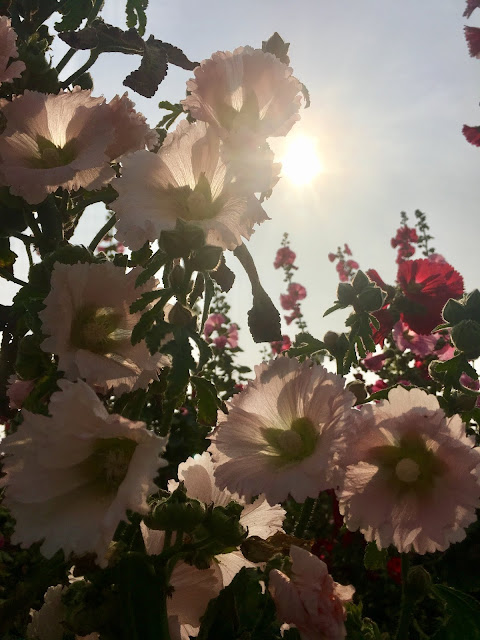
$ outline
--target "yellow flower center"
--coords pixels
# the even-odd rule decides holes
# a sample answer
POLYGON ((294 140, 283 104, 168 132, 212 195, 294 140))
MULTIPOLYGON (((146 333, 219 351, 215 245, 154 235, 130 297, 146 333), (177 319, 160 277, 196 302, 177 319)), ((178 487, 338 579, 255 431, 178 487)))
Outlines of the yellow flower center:
POLYGON ((420 469, 419 464, 410 458, 402 458, 397 464, 395 468, 395 472, 399 480, 406 483, 410 483, 415 482, 418 478, 420 474, 420 469))
POLYGON ((95 485, 95 489, 102 493, 109 494, 116 491, 126 477, 131 460, 137 446, 135 441, 125 438, 120 437, 118 438, 110 438, 100 439, 95 442, 93 453, 82 464, 85 473, 90 483, 95 485))
POLYGON ((318 437, 318 433, 315 428, 312 422, 309 418, 303 417, 292 421, 290 429, 272 428, 263 429, 262 433, 268 445, 268 449, 275 467, 284 467, 298 462, 310 456, 314 452, 318 437))
POLYGON ((130 337, 130 331, 119 328, 122 317, 122 315, 112 308, 104 307, 97 308, 90 306, 85 306, 78 310, 73 320, 70 335, 70 341, 71 345, 79 349, 84 349, 97 354, 105 354, 111 352, 122 343, 128 341, 130 337))
POLYGON ((70 140, 62 147, 55 145, 53 142, 42 136, 37 136, 36 140, 38 148, 37 155, 31 158, 29 163, 32 168, 47 169, 68 165, 74 160, 77 154, 77 144, 75 139, 70 140))

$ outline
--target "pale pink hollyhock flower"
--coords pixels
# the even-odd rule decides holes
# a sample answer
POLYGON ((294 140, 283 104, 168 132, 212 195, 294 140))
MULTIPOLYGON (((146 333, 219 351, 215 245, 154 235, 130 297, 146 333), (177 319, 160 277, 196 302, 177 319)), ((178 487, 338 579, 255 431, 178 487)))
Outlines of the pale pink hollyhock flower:
POLYGON ((400 320, 393 326, 393 338, 398 349, 402 351, 409 349, 416 355, 423 358, 429 355, 434 355, 439 359, 443 361, 451 359, 454 355, 454 348, 446 338, 442 334, 438 332, 431 334, 419 334, 414 331, 405 323, 400 320), (442 338, 446 342, 440 349, 436 350, 437 345, 442 338))
POLYGON ((242 243, 242 236, 248 239, 253 232, 254 224, 263 222, 267 217, 253 191, 246 192, 227 175, 227 169, 221 158, 220 151, 221 142, 214 130, 201 122, 191 124, 183 120, 173 133, 169 133, 157 154, 141 150, 124 159, 122 177, 114 181, 114 186, 119 196, 111 205, 118 215, 116 238, 132 249, 140 249, 146 241, 155 241, 160 235, 161 231, 174 229, 178 218, 194 223, 204 230, 207 244, 233 249, 242 243))
POLYGON ((106 148, 113 142, 114 130, 111 113, 103 98, 92 98, 89 90, 77 90, 72 92, 62 92, 57 95, 27 91, 10 102, 3 101, 2 110, 8 124, 0 137, 0 155, 3 178, 13 194, 21 196, 30 204, 39 203, 49 194, 61 187, 73 191, 83 187, 90 190, 99 189, 111 181, 115 174, 109 163, 110 159, 106 154, 106 148))
POLYGON ((47 337, 40 346, 44 351, 57 354, 59 358, 58 366, 68 379, 83 378, 98 391, 105 392, 110 389, 117 395, 133 389, 144 388, 153 380, 157 379, 157 370, 169 363, 168 357, 159 353, 151 355, 144 341, 131 345, 131 333, 141 316, 139 312, 130 314, 129 307, 143 293, 155 289, 158 283, 153 277, 145 284, 135 289, 135 282, 140 272, 135 269, 126 274, 123 267, 116 266, 109 262, 67 265, 56 262, 52 271, 50 292, 44 301, 45 307, 39 314, 42 324, 42 331, 47 337))
POLYGON ((349 445, 341 455, 339 463, 346 473, 337 492, 340 511, 344 516, 345 523, 350 530, 360 529, 368 541, 375 541, 380 549, 392 544, 401 552, 413 550, 421 554, 445 549, 451 544, 465 538, 465 528, 476 519, 475 511, 480 505, 480 490, 478 476, 480 468, 480 451, 474 448, 474 439, 465 435, 465 426, 458 414, 448 418, 440 407, 436 397, 418 388, 406 389, 398 387, 390 391, 388 399, 373 406, 362 407, 355 429, 349 431, 349 445))
MULTIPOLYGON (((65 609, 61 599, 66 587, 60 584, 58 585, 49 587, 44 597, 44 603, 39 611, 31 610, 31 621, 27 627, 27 640, 63 640, 66 629, 63 623, 65 615, 65 609)), ((86 636, 75 636, 75 640, 99 640, 99 633, 91 633, 86 636)))
POLYGON ((0 84, 6 82, 10 82, 15 78, 19 78, 26 67, 24 62, 18 60, 10 61, 18 57, 18 51, 16 45, 17 36, 14 30, 11 26, 11 19, 5 16, 0 16, 0 84))
POLYGON ((17 432, 3 439, 1 447, 5 455, 3 469, 5 475, 0 481, 0 486, 6 486, 4 504, 11 512, 16 521, 12 542, 26 548, 35 542, 43 540, 41 551, 47 557, 51 557, 61 548, 67 557, 71 552, 78 556, 90 552, 96 553, 98 564, 106 566, 105 554, 120 521, 126 520, 127 509, 143 514, 148 512, 147 497, 156 490, 155 479, 158 469, 168 463, 159 457, 165 446, 166 440, 147 430, 143 422, 133 422, 115 414, 109 414, 93 390, 81 380, 75 383, 59 379, 61 391, 53 394, 48 409, 51 417, 23 411, 24 420, 17 432))
POLYGON ((15 375, 11 375, 8 380, 8 385, 6 393, 9 399, 9 405, 10 409, 21 409, 23 403, 33 389, 35 384, 35 380, 21 380, 15 375))
POLYGON ((328 572, 327 565, 321 560, 302 548, 292 545, 290 549, 292 564, 290 577, 275 569, 270 571, 269 578, 269 590, 275 603, 278 617, 282 622, 295 626, 298 630, 302 640, 342 640, 347 636, 344 622, 346 618, 345 602, 350 602, 353 596, 354 590, 352 585, 345 586, 336 583, 328 572))
POLYGON ((292 76, 292 69, 283 63, 274 55, 247 46, 238 48, 232 52, 215 52, 209 60, 204 60, 194 71, 195 78, 187 81, 187 88, 191 93, 182 103, 195 119, 207 122, 216 127, 220 135, 232 142, 232 137, 238 137, 241 142, 255 140, 260 144, 271 136, 285 136, 298 119, 301 100, 301 85, 297 79, 292 76))
POLYGON ((280 503, 290 495, 298 502, 302 502, 308 497, 317 497, 320 491, 335 486, 336 468, 333 447, 340 448, 346 426, 349 422, 354 395, 344 388, 344 379, 309 361, 300 364, 296 359, 281 357, 255 368, 256 378, 228 403, 229 415, 219 414, 219 423, 211 437, 212 443, 209 449, 215 463, 215 476, 218 486, 249 498, 263 492, 270 504, 280 503))
POLYGON ((124 154, 152 144, 154 135, 142 115, 133 111, 133 104, 126 96, 116 97, 107 105, 103 97, 93 98, 90 90, 76 89, 72 91, 63 91, 56 95, 27 91, 22 95, 15 97, 12 102, 2 101, 1 108, 8 124, 0 137, 0 156, 4 181, 13 194, 21 196, 30 204, 39 203, 59 187, 72 191, 80 189, 95 190, 106 186, 116 174, 109 164, 124 154))
POLYGON ((113 142, 107 147, 106 152, 108 157, 113 160, 119 158, 125 154, 146 148, 152 150, 158 142, 158 136, 155 130, 151 129, 146 122, 145 116, 134 109, 135 104, 128 98, 128 94, 126 93, 121 96, 116 95, 107 105, 110 109, 115 136, 113 142))
MULTIPOLYGON (((227 490, 222 491, 215 485, 214 466, 209 452, 205 452, 201 455, 189 458, 178 466, 178 480, 184 482, 185 488, 189 497, 200 501, 208 505, 212 503, 216 506, 227 506, 232 500, 244 506, 240 519, 240 524, 247 529, 249 536, 255 536, 265 539, 277 532, 282 530, 282 526, 285 515, 284 509, 279 505, 270 506, 262 494, 250 505, 236 493, 231 493, 227 490)), ((241 551, 237 551, 216 556, 222 574, 223 586, 227 586, 242 567, 255 567, 255 564, 245 559, 241 551)), ((178 483, 172 480, 167 484, 170 491, 176 490, 178 483)))

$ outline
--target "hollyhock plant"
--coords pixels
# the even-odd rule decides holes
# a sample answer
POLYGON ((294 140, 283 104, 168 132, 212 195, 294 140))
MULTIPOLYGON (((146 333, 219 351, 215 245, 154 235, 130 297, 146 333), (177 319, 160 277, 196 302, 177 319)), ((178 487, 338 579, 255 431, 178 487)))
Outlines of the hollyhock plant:
MULTIPOLYGON (((208 505, 212 503, 216 506, 227 506, 232 500, 245 506, 240 516, 240 524, 247 529, 249 536, 255 536, 265 539, 282 530, 282 526, 285 515, 284 509, 278 504, 270 506, 262 494, 252 504, 248 504, 237 494, 225 490, 221 491, 215 483, 214 472, 215 466, 208 451, 194 458, 190 457, 178 466, 178 480, 184 482, 187 495, 208 505)), ((242 566, 255 567, 253 563, 245 559, 240 550, 216 556, 222 575, 223 586, 227 586, 242 566)), ((170 492, 178 488, 178 482, 171 480, 168 485, 170 492)))
POLYGON ((105 554, 119 523, 127 518, 126 509, 144 514, 148 512, 147 497, 157 489, 154 482, 158 469, 168 464, 159 457, 165 447, 166 441, 147 430, 143 422, 133 422, 116 414, 109 414, 93 390, 81 380, 75 383, 60 379, 57 383, 61 390, 52 395, 48 409, 49 417, 23 410, 24 420, 17 432, 6 437, 2 443, 4 477, 0 481, 5 490, 4 505, 9 508, 16 521, 12 542, 25 548, 42 539, 41 550, 46 557, 51 557, 61 548, 67 557, 72 552, 77 556, 95 552, 98 565, 106 566, 105 554))
POLYGON ((389 392, 388 399, 373 406, 362 407, 357 420, 356 428, 350 432, 348 449, 344 449, 339 463, 345 474, 337 492, 340 510, 350 531, 360 529, 367 541, 375 541, 380 549, 393 544, 401 553, 413 550, 420 554, 447 549, 450 544, 465 539, 465 528, 476 519, 475 511, 480 505, 480 491, 478 475, 480 468, 480 451, 473 448, 474 440, 466 435, 461 416, 447 417, 439 405, 437 398, 417 388, 406 390, 399 386, 389 392))
POLYGON ((24 61, 16 60, 18 57, 18 51, 16 45, 17 36, 14 30, 11 26, 11 19, 3 15, 0 18, 0 84, 7 82, 11 82, 14 78, 19 78, 26 68, 24 61))
POLYGON ((52 271, 50 292, 44 301, 45 309, 39 313, 42 324, 42 331, 46 338, 40 347, 45 351, 58 355, 58 366, 71 381, 82 377, 99 391, 104 392, 111 389, 116 396, 133 389, 144 388, 153 380, 157 379, 157 371, 170 362, 168 356, 158 353, 151 355, 144 341, 131 345, 131 331, 141 317, 141 313, 130 314, 129 307, 142 293, 156 288, 157 282, 153 277, 144 285, 135 288, 135 282, 139 272, 135 269, 126 274, 124 268, 116 266, 109 262, 66 265, 56 262, 52 271))
POLYGON ((293 544, 290 548, 292 564, 290 577, 276 569, 271 570, 269 576, 269 590, 275 603, 278 617, 281 621, 294 626, 298 629, 302 640, 316 640, 323 638, 330 640, 343 640, 346 636, 345 622, 346 616, 345 603, 351 601, 355 590, 351 584, 346 586, 336 583, 328 572, 327 565, 321 560, 307 551, 293 544))
POLYGON ((113 183, 119 195, 111 206, 118 216, 116 238, 132 249, 140 249, 146 241, 155 241, 163 230, 174 229, 178 218, 193 222, 205 231, 207 244, 233 249, 242 243, 242 236, 248 239, 253 232, 253 226, 266 220, 267 216, 252 191, 248 193, 226 177, 227 169, 220 155, 221 142, 214 130, 201 122, 191 124, 184 120, 173 133, 168 134, 158 154, 140 151, 127 157, 124 162, 122 177, 113 183))
POLYGON ((215 478, 219 488, 238 493, 248 499, 263 492, 271 505, 284 501, 290 493, 295 500, 302 502, 308 497, 316 497, 320 491, 335 486, 335 461, 332 455, 332 444, 334 439, 341 448, 345 426, 354 397, 344 386, 344 379, 307 360, 301 364, 295 359, 282 357, 255 367, 255 379, 228 403, 229 415, 219 414, 219 423, 211 437, 212 443, 209 449, 215 464, 215 478))
POLYGON ((448 299, 461 297, 463 293, 463 278, 452 266, 447 263, 432 262, 428 259, 406 260, 400 264, 397 277, 400 286, 408 301, 412 304, 412 308, 403 312, 403 319, 414 332, 421 334, 429 334, 433 328, 442 322, 441 312, 448 299))
POLYGON ((56 95, 27 91, 10 102, 2 101, 1 106, 7 125, 0 137, 0 156, 4 181, 10 186, 11 193, 22 196, 29 204, 37 204, 60 187, 72 191, 80 189, 95 190, 106 186, 116 175, 109 163, 124 153, 142 148, 152 142, 152 133, 141 115, 133 111, 133 103, 124 96, 120 99, 117 95, 108 106, 103 97, 93 98, 90 91, 77 89, 73 91, 63 91, 56 95))
POLYGON ((236 147, 248 146, 256 147, 272 136, 285 136, 299 118, 299 112, 301 101, 301 85, 297 79, 292 76, 292 69, 283 63, 274 55, 247 46, 238 48, 231 52, 216 52, 208 59, 203 61, 194 71, 195 78, 187 81, 187 88, 190 93, 182 103, 195 119, 207 122, 214 126, 222 138, 227 138, 236 147))

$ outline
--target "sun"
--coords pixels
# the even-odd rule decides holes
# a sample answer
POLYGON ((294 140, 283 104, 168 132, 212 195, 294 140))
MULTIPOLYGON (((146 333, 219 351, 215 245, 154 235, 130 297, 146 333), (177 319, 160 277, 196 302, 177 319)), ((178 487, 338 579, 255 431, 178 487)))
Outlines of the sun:
POLYGON ((316 142, 314 138, 306 136, 297 136, 288 141, 283 157, 281 158, 282 166, 282 175, 298 186, 306 185, 311 183, 323 169, 316 146, 316 142))

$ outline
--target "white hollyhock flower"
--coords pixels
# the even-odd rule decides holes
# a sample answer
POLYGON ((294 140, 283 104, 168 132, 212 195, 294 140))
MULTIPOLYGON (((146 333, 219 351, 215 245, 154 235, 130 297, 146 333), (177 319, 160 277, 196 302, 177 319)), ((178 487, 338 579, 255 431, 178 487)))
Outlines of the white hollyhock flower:
POLYGON ((19 78, 26 68, 25 63, 19 60, 15 60, 18 56, 18 51, 16 45, 17 35, 11 25, 11 19, 5 16, 0 16, 0 84, 6 82, 10 82, 15 78, 19 78))
POLYGON ((302 502, 308 497, 317 497, 320 491, 334 487, 336 483, 336 456, 344 441, 346 428, 353 417, 352 405, 355 397, 344 388, 345 382, 343 378, 329 372, 322 366, 306 361, 301 364, 294 358, 281 357, 255 368, 256 378, 228 403, 228 415, 219 412, 219 423, 211 437, 212 443, 209 448, 215 465, 216 485, 249 498, 263 492, 271 505, 281 502, 290 494, 297 502, 302 502))
POLYGON ((227 176, 227 168, 221 157, 221 142, 215 130, 201 122, 191 124, 185 121, 180 123, 174 132, 169 134, 157 154, 141 151, 126 157, 123 163, 122 177, 114 180, 114 187, 120 196, 110 205, 118 215, 116 239, 134 250, 141 248, 145 242, 158 240, 161 231, 174 229, 178 218, 195 223, 205 231, 207 244, 233 249, 242 242, 242 236, 248 239, 253 232, 253 225, 268 219, 252 189, 249 193, 244 185, 236 185, 233 176, 227 176))
MULTIPOLYGON (((246 501, 237 494, 231 493, 227 490, 221 490, 215 485, 214 466, 209 452, 205 452, 200 456, 190 457, 178 467, 178 479, 184 482, 187 495, 206 504, 213 504, 217 506, 225 506, 234 501, 245 506, 240 516, 240 524, 247 529, 250 536, 255 536, 265 539, 281 530, 285 514, 284 509, 278 504, 273 506, 269 505, 264 495, 259 496, 252 504, 246 504, 246 501)), ((222 572, 223 586, 228 586, 238 572, 243 567, 255 567, 256 565, 245 558, 240 550, 229 553, 217 555, 216 559, 222 572)), ((168 486, 171 492, 178 486, 177 482, 170 480, 168 486)))
POLYGON ((133 389, 144 388, 153 380, 157 379, 157 370, 169 363, 168 356, 158 353, 151 355, 144 341, 131 345, 131 332, 141 317, 141 313, 130 314, 129 306, 144 293, 156 288, 158 283, 153 277, 143 286, 135 288, 135 282, 140 272, 135 269, 126 274, 124 269, 109 262, 97 263, 80 263, 69 265, 56 262, 51 277, 51 289, 44 301, 45 309, 39 313, 43 334, 47 336, 40 347, 45 351, 59 355, 58 367, 71 381, 82 377, 99 392, 105 392, 110 389, 117 395, 133 389))
POLYGON ((147 430, 143 422, 133 422, 118 415, 109 415, 94 391, 83 380, 74 383, 62 379, 58 383, 62 391, 52 394, 48 410, 51 417, 23 411, 24 420, 17 432, 6 437, 0 445, 5 455, 3 469, 5 475, 0 481, 0 486, 6 486, 4 504, 11 512, 16 521, 12 542, 25 548, 42 539, 41 551, 49 558, 60 549, 78 555, 94 552, 100 565, 106 566, 105 554, 120 521, 125 520, 127 509, 143 514, 148 512, 147 497, 156 490, 154 479, 159 468, 168 464, 159 456, 164 449, 166 441, 147 430))
MULTIPOLYGON (((27 627, 27 636, 28 640, 63 640, 65 629, 63 623, 65 611, 61 600, 65 587, 60 584, 48 588, 44 598, 44 603, 39 611, 31 610, 31 621, 27 627)), ((84 636, 75 635, 75 640, 99 640, 99 634, 94 632, 84 636)))

